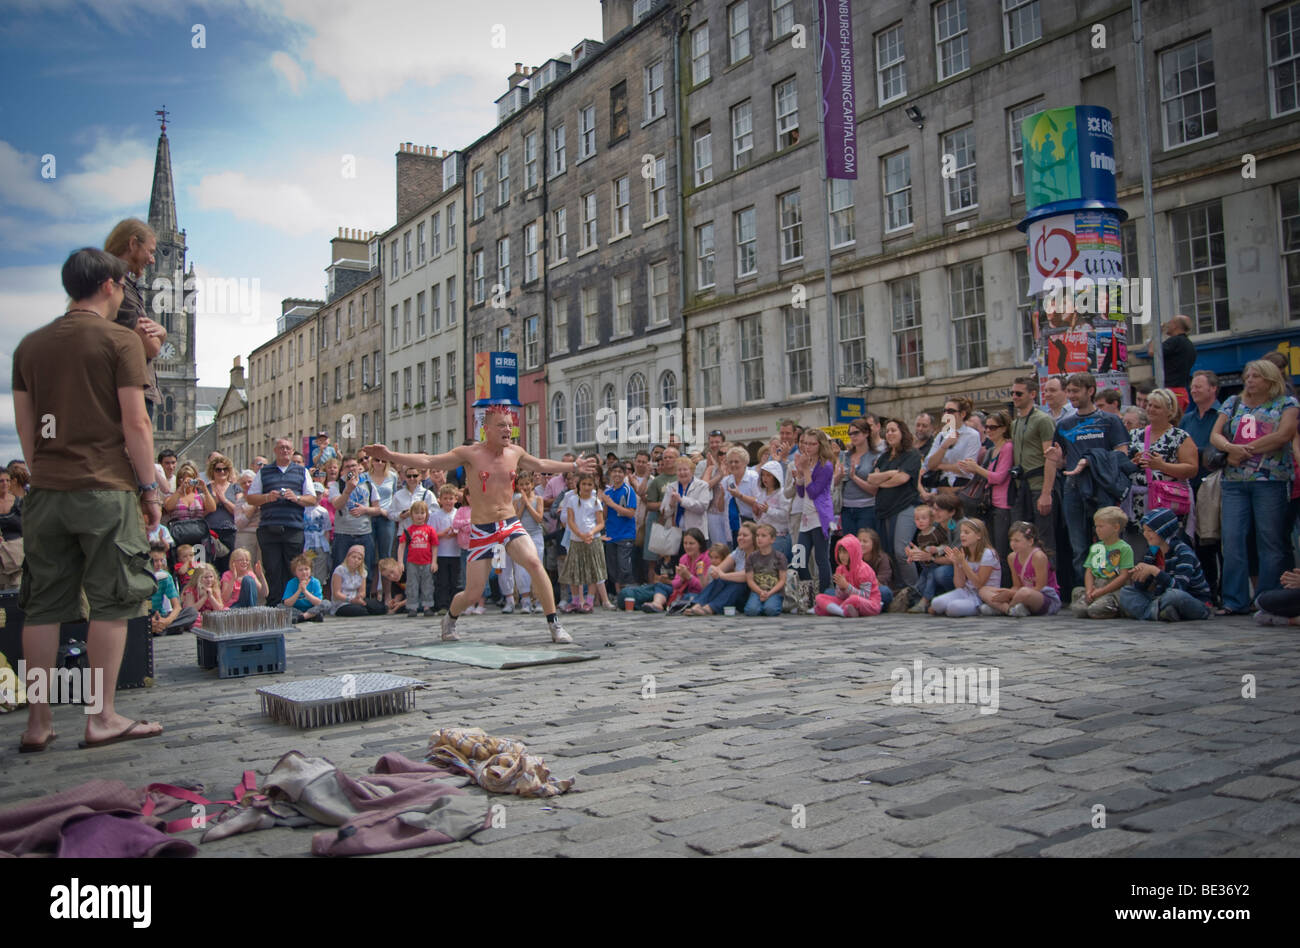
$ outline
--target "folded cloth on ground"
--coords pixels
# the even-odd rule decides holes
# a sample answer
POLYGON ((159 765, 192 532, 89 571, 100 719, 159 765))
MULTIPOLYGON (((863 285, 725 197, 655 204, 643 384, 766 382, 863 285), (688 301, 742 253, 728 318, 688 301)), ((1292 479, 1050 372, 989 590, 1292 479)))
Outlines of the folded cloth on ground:
POLYGON ((170 836, 139 818, 125 816, 115 813, 98 813, 72 818, 64 824, 57 854, 61 858, 115 858, 188 857, 196 854, 198 848, 190 841, 170 836))
POLYGON ((468 775, 481 787, 490 792, 533 797, 548 797, 562 794, 572 787, 575 778, 559 779, 553 778, 543 758, 528 754, 525 744, 510 739, 494 738, 477 728, 446 728, 435 732, 431 737, 425 760, 446 764, 468 775))
POLYGON ((191 843, 166 836, 161 830, 162 820, 142 816, 147 791, 130 787, 119 781, 93 780, 75 787, 0 812, 0 856, 46 855, 120 857, 172 855, 193 855, 197 850, 191 843), (141 832, 125 823, 134 823, 148 832, 141 832), (111 823, 97 817, 111 817, 111 823))
POLYGON ((295 750, 281 757, 262 786, 267 798, 237 813, 205 834, 203 841, 274 826, 286 806, 310 821, 343 828, 317 833, 312 840, 313 855, 361 855, 424 847, 466 838, 486 826, 488 817, 482 800, 465 794, 462 788, 468 781, 458 774, 393 754, 384 755, 375 766, 376 773, 360 778, 350 777, 325 758, 309 758, 295 750))

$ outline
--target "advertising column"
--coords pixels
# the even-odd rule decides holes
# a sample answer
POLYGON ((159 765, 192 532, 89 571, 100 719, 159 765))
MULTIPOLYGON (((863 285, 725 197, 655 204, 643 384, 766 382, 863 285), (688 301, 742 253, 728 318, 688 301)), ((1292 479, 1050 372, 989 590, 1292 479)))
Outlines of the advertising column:
POLYGON ((1135 303, 1146 295, 1132 292, 1124 279, 1121 225, 1127 214, 1116 201, 1113 129, 1110 111, 1102 107, 1080 105, 1037 112, 1021 122, 1027 215, 1017 226, 1027 234, 1029 293, 1037 303, 1032 314, 1036 364, 1040 385, 1049 377, 1088 371, 1097 378, 1098 390, 1117 388, 1129 402, 1126 321, 1135 303))
POLYGON ((474 387, 475 399, 472 404, 474 411, 474 440, 482 442, 485 412, 488 406, 504 405, 509 407, 512 424, 512 436, 516 441, 520 438, 518 388, 518 359, 514 352, 480 352, 475 355, 474 387))

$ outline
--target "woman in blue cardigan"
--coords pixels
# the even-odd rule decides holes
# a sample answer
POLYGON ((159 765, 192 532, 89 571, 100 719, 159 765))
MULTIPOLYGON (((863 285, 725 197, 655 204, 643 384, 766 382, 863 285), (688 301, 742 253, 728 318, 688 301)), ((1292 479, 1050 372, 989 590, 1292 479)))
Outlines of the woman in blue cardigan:
MULTIPOLYGON (((785 489, 787 497, 794 498, 791 509, 791 535, 798 534, 798 543, 810 552, 817 565, 819 590, 826 592, 831 585, 832 572, 829 553, 829 541, 832 531, 833 511, 832 488, 837 453, 825 432, 818 428, 809 428, 804 431, 785 489)), ((799 568, 800 577, 810 578, 808 565, 799 568)))

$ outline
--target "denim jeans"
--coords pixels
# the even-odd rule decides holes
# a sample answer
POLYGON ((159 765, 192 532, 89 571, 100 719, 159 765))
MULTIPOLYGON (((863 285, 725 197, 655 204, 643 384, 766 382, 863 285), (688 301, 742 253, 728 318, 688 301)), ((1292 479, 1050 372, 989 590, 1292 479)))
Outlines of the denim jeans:
POLYGON ((881 547, 886 554, 892 556, 894 565, 895 586, 900 588, 904 585, 915 586, 918 580, 918 574, 916 564, 907 562, 906 553, 907 547, 915 537, 916 531, 913 507, 908 507, 885 520, 878 521, 878 531, 881 535, 882 542, 881 547))
POLYGON ((819 526, 811 530, 800 532, 798 540, 805 547, 806 565, 798 571, 801 578, 807 579, 811 578, 811 565, 815 562, 818 573, 817 580, 821 588, 817 591, 822 592, 834 586, 830 578, 833 572, 830 562, 829 539, 826 533, 819 526))
POLYGON ((950 564, 937 564, 927 563, 921 570, 917 588, 923 598, 932 599, 938 595, 955 590, 954 567, 950 564))
POLYGON ((1209 617, 1209 609, 1205 604, 1186 591, 1176 588, 1170 588, 1157 598, 1134 586, 1125 586, 1119 592, 1119 600, 1122 613, 1130 618, 1154 621, 1159 619, 1161 611, 1172 608, 1178 613, 1180 620, 1202 620, 1209 617))
POLYGON ((785 557, 788 565, 792 555, 793 541, 790 534, 775 536, 773 543, 773 549, 781 552, 785 557))
POLYGON ((697 605, 708 605, 715 614, 721 614, 724 608, 728 606, 737 606, 744 602, 747 594, 751 592, 745 583, 720 580, 712 580, 694 597, 697 605))
POLYGON ((1251 602, 1249 571, 1245 566, 1247 562, 1246 538, 1250 527, 1254 526, 1259 560, 1258 583, 1255 595, 1279 588, 1284 565, 1286 540, 1285 531, 1285 517, 1289 499, 1290 483, 1280 481, 1264 481, 1242 482, 1225 480, 1222 484, 1222 542, 1224 565, 1222 580, 1223 607, 1234 612, 1247 610, 1251 602))
POLYGON ((783 594, 770 595, 765 602, 760 600, 758 593, 750 591, 749 597, 744 609, 745 615, 751 617, 762 616, 781 616, 783 601, 783 594))
MULTIPOLYGON (((1081 492, 1074 485, 1072 478, 1064 488, 1062 500, 1063 514, 1066 524, 1070 545, 1072 572, 1077 585, 1084 574, 1084 562, 1092 541, 1093 530, 1092 518, 1098 509, 1096 505, 1086 500, 1081 492)), ((1224 515, 1226 521, 1226 508, 1224 515)))
POLYGON ((860 529, 877 529, 875 510, 874 504, 863 507, 857 507, 841 506, 841 522, 843 534, 856 536, 860 529))

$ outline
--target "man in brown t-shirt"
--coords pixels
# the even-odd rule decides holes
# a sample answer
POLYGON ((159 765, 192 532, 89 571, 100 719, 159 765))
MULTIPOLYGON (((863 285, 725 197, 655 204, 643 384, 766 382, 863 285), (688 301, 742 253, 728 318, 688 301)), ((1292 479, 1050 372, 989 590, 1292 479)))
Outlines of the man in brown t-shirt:
MULTIPOLYGON (((127 264, 102 250, 85 248, 72 254, 63 266, 62 284, 73 301, 64 315, 24 338, 14 353, 12 379, 16 425, 32 475, 32 487, 24 507, 25 562, 19 603, 27 615, 22 642, 29 676, 51 673, 56 663, 60 622, 80 620, 82 589, 89 605, 88 652, 95 694, 87 709, 84 747, 158 735, 160 725, 126 718, 115 711, 114 698, 126 637, 127 619, 143 614, 143 602, 154 590, 142 509, 151 528, 158 523, 161 508, 153 466, 152 425, 146 413, 143 392, 147 381, 144 350, 138 335, 113 321, 122 299, 127 264)), ((42 751, 54 738, 52 707, 47 700, 29 702, 29 721, 20 746, 22 752, 42 751)))

